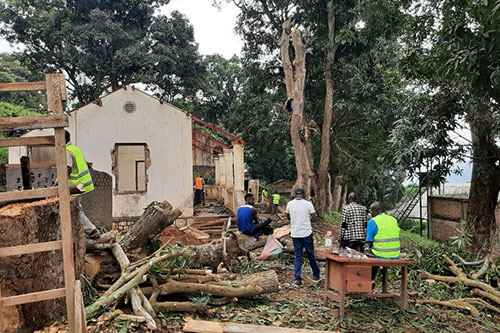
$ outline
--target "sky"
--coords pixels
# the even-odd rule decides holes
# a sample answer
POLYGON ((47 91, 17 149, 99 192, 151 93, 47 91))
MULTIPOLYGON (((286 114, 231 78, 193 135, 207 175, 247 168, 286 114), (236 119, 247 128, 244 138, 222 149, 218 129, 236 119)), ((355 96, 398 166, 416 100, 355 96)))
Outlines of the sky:
MULTIPOLYGON (((199 52, 204 55, 218 53, 227 58, 240 54, 243 43, 240 37, 234 31, 239 10, 233 3, 224 3, 220 9, 213 6, 213 0, 172 0, 169 4, 161 8, 161 13, 167 15, 176 10, 180 12, 186 16, 194 27, 195 39, 199 45, 199 52)), ((12 52, 16 48, 11 46, 5 40, 0 39, 0 52, 12 52)))

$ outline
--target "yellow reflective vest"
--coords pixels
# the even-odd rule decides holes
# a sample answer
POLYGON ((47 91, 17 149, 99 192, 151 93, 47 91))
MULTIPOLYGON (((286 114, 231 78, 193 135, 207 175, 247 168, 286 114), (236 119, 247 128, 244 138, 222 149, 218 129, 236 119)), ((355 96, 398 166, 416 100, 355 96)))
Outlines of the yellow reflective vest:
MULTIPOLYGON (((78 147, 70 143, 66 144, 66 150, 70 153, 73 159, 73 165, 71 174, 68 177, 68 183, 71 184, 79 183, 83 184, 85 192, 84 194, 90 192, 94 190, 94 186, 87 163, 85 160, 81 151, 78 147), (76 173, 73 171, 76 167, 76 173)), ((82 195, 80 194, 75 194, 75 196, 82 195)))
POLYGON ((273 204, 278 205, 280 201, 280 195, 278 194, 274 194, 273 197, 273 204))
POLYGON ((381 214, 373 218, 377 226, 378 231, 374 237, 372 252, 377 256, 383 258, 394 258, 399 257, 400 253, 400 229, 398 226, 397 220, 393 217, 385 214, 381 214))

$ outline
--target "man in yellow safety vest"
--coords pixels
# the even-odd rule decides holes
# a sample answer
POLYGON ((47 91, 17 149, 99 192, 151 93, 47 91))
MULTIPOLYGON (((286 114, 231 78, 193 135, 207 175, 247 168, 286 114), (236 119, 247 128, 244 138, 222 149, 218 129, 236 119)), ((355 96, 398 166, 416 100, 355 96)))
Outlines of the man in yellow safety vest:
MULTIPOLYGON (((80 196, 94 190, 94 186, 88 165, 82 154, 80 149, 75 145, 71 143, 71 134, 67 131, 65 131, 68 173, 68 184, 74 184, 79 183, 83 185, 84 193, 78 194, 73 194, 73 196, 80 196)), ((100 238, 100 233, 96 228, 94 224, 92 224, 84 212, 82 207, 80 198, 78 198, 79 216, 85 232, 88 238, 95 239, 100 238)))
MULTIPOLYGON (((366 239, 367 245, 376 258, 385 259, 399 259, 400 253, 400 229, 395 218, 384 213, 384 205, 380 202, 376 201, 370 206, 370 210, 372 218, 368 221, 366 239)), ((378 271, 378 267, 374 267, 372 271, 372 279, 374 279, 378 271)))
POLYGON ((274 214, 278 213, 278 208, 280 200, 280 195, 278 193, 274 193, 272 197, 273 201, 273 212, 274 214))

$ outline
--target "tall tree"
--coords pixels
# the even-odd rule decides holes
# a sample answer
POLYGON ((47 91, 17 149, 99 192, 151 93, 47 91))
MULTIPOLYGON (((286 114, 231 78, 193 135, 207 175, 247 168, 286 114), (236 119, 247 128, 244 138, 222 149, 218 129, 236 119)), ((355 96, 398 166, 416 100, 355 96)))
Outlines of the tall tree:
POLYGON ((159 94, 167 96, 177 95, 192 82, 192 78, 200 61, 191 27, 184 16, 174 12, 171 18, 154 14, 160 6, 168 4, 169 0, 136 0, 132 1, 120 0, 93 0, 89 1, 65 0, 49 0, 45 1, 4 1, 0 3, 0 19, 3 23, 0 29, 0 34, 11 42, 24 44, 23 62, 35 72, 62 71, 66 73, 70 85, 69 89, 79 104, 87 103, 106 91, 114 90, 125 84, 142 81, 147 84, 154 84, 162 90, 159 94), (186 58, 185 62, 179 59, 180 55, 186 58))
POLYGON ((423 2, 415 5, 413 18, 407 34, 407 56, 405 66, 407 75, 413 78, 413 86, 417 86, 421 95, 414 105, 410 104, 395 129, 393 140, 400 153, 398 159, 406 164, 411 161, 415 169, 424 164, 431 165, 435 174, 441 178, 453 171, 454 160, 471 157, 473 167, 467 211, 467 224, 472 232, 473 250, 489 251, 494 243, 493 238, 497 231, 495 218, 497 200, 500 189, 500 148, 498 144, 500 117, 500 57, 500 1, 439 0, 423 2), (469 144, 460 144, 453 140, 453 133, 466 125, 470 128, 472 140, 469 144))
MULTIPOLYGON (((312 1, 299 1, 258 0, 254 1, 233 1, 242 9, 237 30, 245 39, 244 54, 247 61, 264 62, 273 64, 282 71, 287 92, 287 97, 293 97, 293 114, 290 129, 291 138, 294 149, 297 171, 297 186, 303 186, 308 190, 313 186, 316 191, 316 208, 321 215, 331 207, 330 196, 329 173, 332 169, 330 161, 332 153, 331 142, 336 130, 331 126, 349 127, 353 124, 364 126, 362 117, 354 119, 348 114, 342 96, 349 80, 340 81, 344 66, 350 66, 348 58, 352 59, 363 52, 371 52, 370 42, 379 39, 394 40, 400 32, 405 1, 343 1, 333 2, 322 0, 312 1)), ((351 100, 350 103, 358 104, 357 100, 351 100)))

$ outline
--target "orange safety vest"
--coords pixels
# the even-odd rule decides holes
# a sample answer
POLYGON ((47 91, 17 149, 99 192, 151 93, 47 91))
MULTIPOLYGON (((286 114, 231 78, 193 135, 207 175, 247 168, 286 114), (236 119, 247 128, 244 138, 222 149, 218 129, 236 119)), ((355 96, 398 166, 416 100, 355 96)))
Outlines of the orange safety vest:
POLYGON ((202 188, 203 190, 203 178, 199 177, 195 178, 195 189, 201 190, 202 188))

